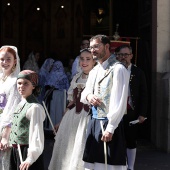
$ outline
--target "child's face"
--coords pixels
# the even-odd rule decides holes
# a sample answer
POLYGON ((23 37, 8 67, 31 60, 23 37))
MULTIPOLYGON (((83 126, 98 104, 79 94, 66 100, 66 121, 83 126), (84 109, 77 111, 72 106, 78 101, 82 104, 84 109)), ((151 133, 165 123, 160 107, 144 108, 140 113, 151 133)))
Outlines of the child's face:
POLYGON ((17 80, 17 87, 18 91, 23 98, 26 98, 32 94, 34 88, 35 88, 29 80, 20 78, 20 79, 17 80))
POLYGON ((9 75, 12 71, 12 67, 16 64, 16 59, 14 59, 14 57, 11 53, 7 52, 2 52, 4 51, 0 52, 0 66, 4 72, 9 73, 9 75))

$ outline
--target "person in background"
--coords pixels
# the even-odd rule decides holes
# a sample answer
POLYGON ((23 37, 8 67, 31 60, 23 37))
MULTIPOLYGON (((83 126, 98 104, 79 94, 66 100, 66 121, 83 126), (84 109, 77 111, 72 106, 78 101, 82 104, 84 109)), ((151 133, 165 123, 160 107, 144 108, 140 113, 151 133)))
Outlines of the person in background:
POLYGON ((55 61, 53 64, 53 65, 49 74, 48 81, 44 84, 47 86, 54 87, 59 90, 63 90, 64 89, 68 90, 69 86, 69 82, 66 73, 65 75, 65 71, 63 65, 61 61, 55 61))
POLYGON ((45 91, 45 84, 47 83, 50 73, 51 70, 54 62, 55 62, 55 60, 51 58, 47 58, 44 62, 40 69, 38 74, 39 76, 39 83, 38 83, 41 88, 41 92, 39 96, 38 97, 39 102, 42 103, 43 99, 44 99, 45 91))
POLYGON ((128 93, 127 110, 127 114, 125 114, 123 118, 125 134, 127 151, 128 166, 128 170, 134 170, 135 159, 136 157, 137 140, 138 128, 138 124, 130 126, 128 123, 137 119, 139 120, 139 124, 143 123, 146 117, 147 112, 148 98, 147 88, 146 79, 143 71, 135 65, 131 63, 133 56, 132 50, 131 46, 127 45, 122 45, 115 50, 117 60, 118 60, 127 66, 128 70, 130 74, 129 87, 128 93))
MULTIPOLYGON (((77 56, 72 65, 72 76, 70 77, 74 78, 72 77, 79 72, 81 72, 81 69, 79 65, 79 56, 77 56)), ((85 49, 83 48, 88 48, 89 46, 89 40, 87 39, 83 39, 80 46, 80 50, 85 49)))
MULTIPOLYGON (((68 89, 70 85, 69 81, 65 72, 63 65, 61 61, 55 61, 53 65, 49 75, 48 80, 45 84, 45 88, 46 90, 45 94, 44 101, 48 110, 53 123, 54 124, 56 124, 60 122, 64 112, 66 105, 66 92, 68 89)), ((52 128, 48 119, 46 119, 44 128, 50 132, 49 130, 52 130, 52 128)))
POLYGON ((106 142, 107 158, 107 168, 110 170, 126 170, 126 150, 123 125, 122 119, 126 109, 126 107, 128 92, 129 74, 125 66, 116 60, 114 55, 111 55, 110 48, 110 40, 107 36, 103 35, 96 35, 90 39, 90 49, 94 59, 98 60, 98 64, 90 73, 85 88, 81 96, 81 102, 85 104, 90 104, 92 107, 92 114, 88 126, 87 131, 87 135, 85 147, 83 158, 84 164, 86 169, 95 170, 105 170, 105 159, 104 146, 103 142, 106 142), (104 133, 102 133, 102 129, 101 124, 104 129, 104 133))
POLYGON ((43 161, 42 154, 44 146, 44 139, 43 122, 45 119, 45 113, 44 109, 39 103, 36 97, 38 94, 39 90, 37 86, 38 84, 38 74, 35 72, 31 70, 23 70, 18 74, 17 81, 17 87, 18 91, 22 98, 20 103, 18 105, 15 110, 14 115, 12 122, 11 130, 10 135, 9 142, 12 147, 9 166, 10 164, 10 170, 35 170, 39 169, 43 170, 43 161), (21 157, 20 157, 18 153, 19 151, 18 144, 20 147, 21 153, 21 157), (23 162, 21 162, 21 158, 22 158, 23 162))
POLYGON ((68 66, 66 67, 65 68, 65 72, 68 78, 69 82, 71 82, 72 78, 72 67, 74 60, 74 58, 70 57, 68 62, 68 66))
POLYGON ((82 71, 74 76, 73 80, 71 81, 71 85, 68 91, 68 96, 69 104, 68 104, 66 112, 60 124, 59 128, 55 137, 55 142, 52 156, 48 170, 84 170, 83 162, 82 159, 83 151, 85 143, 86 129, 89 118, 90 117, 88 113, 89 113, 90 109, 88 105, 84 105, 84 104, 80 102, 81 92, 82 92, 84 88, 90 71, 94 66, 95 62, 91 53, 91 52, 86 49, 85 49, 80 52, 80 61, 79 63, 82 71))
POLYGON ((9 137, 9 133, 12 119, 13 117, 13 113, 18 103, 20 102, 21 98, 17 90, 16 84, 17 78, 17 76, 20 71, 20 61, 17 48, 14 46, 5 45, 7 46, 2 46, 0 49, 0 169, 3 170, 9 170, 9 158, 11 150, 10 149, 6 150, 5 150, 9 145, 7 140, 4 140, 9 137))
POLYGON ((23 66, 23 69, 21 70, 28 70, 26 69, 34 71, 37 73, 39 72, 39 68, 38 63, 40 57, 40 53, 38 51, 34 52, 32 51, 29 55, 27 60, 26 61, 23 66))

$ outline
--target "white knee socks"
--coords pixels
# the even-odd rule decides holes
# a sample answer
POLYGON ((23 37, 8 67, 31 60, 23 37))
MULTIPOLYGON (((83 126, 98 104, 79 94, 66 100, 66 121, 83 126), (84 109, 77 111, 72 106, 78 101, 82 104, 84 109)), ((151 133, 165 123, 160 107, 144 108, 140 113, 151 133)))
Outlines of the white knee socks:
POLYGON ((128 165, 128 169, 133 170, 134 170, 134 167, 136 155, 136 148, 134 149, 127 149, 127 157, 128 165))

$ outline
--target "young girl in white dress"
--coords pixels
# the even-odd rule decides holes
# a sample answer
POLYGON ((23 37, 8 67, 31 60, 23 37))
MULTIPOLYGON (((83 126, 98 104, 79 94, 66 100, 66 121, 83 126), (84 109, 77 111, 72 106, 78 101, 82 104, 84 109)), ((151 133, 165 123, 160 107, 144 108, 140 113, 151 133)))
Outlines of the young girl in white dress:
MULTIPOLYGON (((2 46, 0 49, 0 136, 3 137, 9 137, 5 135, 9 135, 8 131, 9 132, 13 115, 13 113, 17 105, 20 101, 20 96, 17 90, 16 86, 17 76, 20 71, 20 60, 18 54, 17 48, 13 46, 2 46), (3 130, 3 135, 2 133, 3 130)), ((3 170, 8 170, 9 168, 9 161, 10 149, 6 149, 8 148, 8 141, 5 140, 0 138, 0 150, 1 148, 0 155, 0 169, 3 170)))
POLYGON ((70 101, 67 107, 66 113, 65 114, 60 124, 59 128, 55 137, 55 142, 52 156, 48 170, 84 170, 84 168, 82 158, 83 153, 84 149, 86 133, 86 127, 89 119, 89 115, 90 107, 80 102, 81 93, 84 88, 90 71, 94 66, 95 62, 91 53, 91 52, 86 49, 85 49, 81 51, 80 56, 80 61, 79 61, 82 72, 79 73, 74 76, 70 87, 68 91, 68 100, 70 101))

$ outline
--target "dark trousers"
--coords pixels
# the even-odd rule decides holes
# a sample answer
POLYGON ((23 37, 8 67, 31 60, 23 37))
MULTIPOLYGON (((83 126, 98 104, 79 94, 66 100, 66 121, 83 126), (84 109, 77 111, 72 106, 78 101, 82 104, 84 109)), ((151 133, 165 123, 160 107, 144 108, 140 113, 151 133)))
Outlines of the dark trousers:
POLYGON ((126 147, 130 149, 133 149, 137 147, 137 134, 139 126, 138 124, 132 125, 130 127, 129 122, 132 121, 133 121, 137 119, 138 117, 138 116, 134 110, 130 109, 128 109, 127 112, 126 116, 125 114, 123 118, 124 127, 125 135, 126 143, 126 147))
MULTIPOLYGON (((11 151, 10 162, 10 170, 20 170, 19 167, 21 163, 20 161, 18 149, 13 147, 11 151)), ((42 153, 39 158, 38 157, 37 161, 32 164, 29 168, 29 170, 44 170, 44 166, 42 153)), ((21 150, 23 162, 27 157, 27 154, 28 146, 24 145, 25 146, 21 146, 21 150)))

